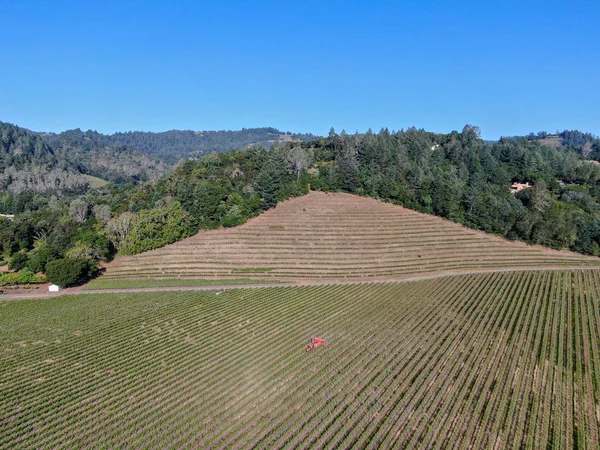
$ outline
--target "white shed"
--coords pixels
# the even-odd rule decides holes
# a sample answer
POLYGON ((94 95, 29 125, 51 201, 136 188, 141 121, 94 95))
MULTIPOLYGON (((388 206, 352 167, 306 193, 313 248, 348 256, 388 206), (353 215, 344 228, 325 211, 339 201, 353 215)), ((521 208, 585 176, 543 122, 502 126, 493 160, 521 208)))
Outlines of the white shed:
POLYGON ((61 289, 61 287, 57 285, 53 284, 52 284, 48 286, 48 291, 51 292, 59 292, 61 289))

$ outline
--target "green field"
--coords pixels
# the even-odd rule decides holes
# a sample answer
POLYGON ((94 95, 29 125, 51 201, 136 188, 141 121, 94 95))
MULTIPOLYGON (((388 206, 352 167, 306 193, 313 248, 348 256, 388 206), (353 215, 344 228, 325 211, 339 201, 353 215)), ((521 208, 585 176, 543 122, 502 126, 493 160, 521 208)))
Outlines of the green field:
POLYGON ((183 278, 161 279, 144 278, 134 279, 107 279, 102 277, 93 280, 81 288, 85 290, 118 289, 153 288, 154 287, 184 287, 207 286, 242 285, 263 284, 269 284, 280 283, 276 280, 246 279, 187 279, 183 278))
POLYGON ((415 282, 232 289, 218 295, 213 291, 78 295, 46 299, 0 302, 0 447, 9 448, 397 448, 598 448, 600 405, 600 274, 595 270, 490 273, 438 278, 415 282), (311 335, 327 339, 327 346, 305 352, 311 335))
POLYGON ((89 184, 91 188, 95 189, 103 187, 107 185, 108 181, 105 180, 94 176, 84 174, 80 176, 85 179, 89 184))

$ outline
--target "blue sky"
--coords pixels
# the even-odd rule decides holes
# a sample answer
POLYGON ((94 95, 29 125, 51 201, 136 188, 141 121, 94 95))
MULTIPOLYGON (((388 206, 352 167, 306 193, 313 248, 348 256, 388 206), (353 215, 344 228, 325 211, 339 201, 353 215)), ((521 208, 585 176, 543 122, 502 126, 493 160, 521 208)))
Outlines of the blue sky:
POLYGON ((442 133, 461 128, 467 123, 479 126, 485 139, 544 130, 578 129, 600 135, 600 1, 486 1, 366 1, 297 0, 293 1, 36 1, 0 0, 0 87, 0 120, 39 131, 59 131, 77 127, 105 132, 136 130, 162 131, 170 129, 238 129, 243 127, 272 126, 285 130, 326 134, 331 126, 349 132, 415 126, 442 133))

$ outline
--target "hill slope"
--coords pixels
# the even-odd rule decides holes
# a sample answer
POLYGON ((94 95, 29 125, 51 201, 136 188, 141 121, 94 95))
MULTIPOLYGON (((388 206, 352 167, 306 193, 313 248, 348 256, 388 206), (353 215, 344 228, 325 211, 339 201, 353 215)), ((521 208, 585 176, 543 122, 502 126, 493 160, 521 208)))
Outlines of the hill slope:
POLYGON ((72 131, 74 132, 58 135, 52 140, 47 140, 47 135, 43 136, 52 146, 57 156, 69 161, 80 172, 122 184, 134 184, 140 181, 154 180, 168 171, 168 165, 161 161, 150 157, 143 153, 123 145, 108 144, 99 139, 90 138, 87 133, 72 131))
POLYGON ((52 143, 63 140, 79 139, 83 137, 99 146, 120 147, 127 147, 155 158, 159 158, 172 163, 177 162, 179 158, 195 157, 215 151, 224 152, 233 149, 242 150, 254 144, 262 145, 268 148, 275 142, 284 141, 311 140, 316 137, 311 134, 286 134, 274 128, 265 127, 263 128, 249 128, 235 131, 229 130, 195 132, 190 130, 174 130, 163 132, 121 132, 108 135, 89 130, 84 132, 79 129, 65 131, 59 134, 47 133, 43 135, 45 140, 52 143))
MULTIPOLYGON (((84 192, 88 186, 88 181, 82 177, 73 163, 66 159, 60 158, 52 148, 38 135, 25 129, 6 123, 0 122, 0 199, 11 194, 18 195, 25 192, 41 192, 54 191, 78 193, 84 192)), ((14 211, 2 211, 9 213, 14 211)))
POLYGON ((90 179, 82 175, 94 176, 106 180, 132 184, 142 180, 153 179, 165 173, 167 168, 164 163, 156 161, 141 153, 125 148, 108 147, 93 142, 82 135, 77 138, 56 139, 47 143, 40 134, 8 123, 0 122, 0 190, 17 195, 26 192, 47 192, 58 191, 82 194, 90 187, 90 179))
POLYGON ((138 255, 118 258, 107 266, 105 279, 140 278, 144 277, 163 278, 191 277, 196 278, 242 278, 289 280, 310 279, 357 279, 379 277, 397 278, 410 274, 480 269, 590 265, 599 265, 599 259, 564 251, 557 251, 510 241, 469 229, 449 221, 376 200, 347 194, 329 194, 315 192, 281 203, 275 208, 239 227, 227 229, 203 231, 192 237, 168 246, 138 255))

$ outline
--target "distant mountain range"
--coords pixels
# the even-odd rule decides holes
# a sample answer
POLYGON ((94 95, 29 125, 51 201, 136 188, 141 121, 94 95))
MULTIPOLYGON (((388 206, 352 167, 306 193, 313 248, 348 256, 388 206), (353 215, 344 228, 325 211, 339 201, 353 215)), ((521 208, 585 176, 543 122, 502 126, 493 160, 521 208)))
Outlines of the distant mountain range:
POLYGON ((175 130, 157 133, 149 132, 130 132, 107 135, 94 131, 70 130, 60 133, 35 132, 9 123, 0 122, 0 190, 16 195, 28 192, 82 193, 91 187, 90 176, 100 178, 121 186, 131 185, 158 178, 165 173, 177 162, 183 159, 193 159, 210 152, 222 152, 234 149, 243 150, 253 145, 261 145, 268 148, 275 143, 316 139, 312 134, 285 133, 273 128, 253 128, 234 131, 183 131, 175 130))
POLYGON ((40 136, 49 144, 73 142, 77 145, 91 145, 118 148, 126 148, 140 152, 154 158, 160 159, 168 163, 174 163, 183 158, 196 157, 213 152, 224 152, 234 149, 243 150, 253 145, 261 145, 268 148, 275 143, 304 140, 309 141, 317 137, 311 134, 300 134, 288 132, 282 132, 275 128, 266 127, 262 128, 251 128, 234 131, 229 130, 209 131, 174 130, 163 132, 142 132, 138 131, 112 134, 108 135, 89 130, 85 132, 79 129, 69 130, 58 134, 41 132, 40 136))
POLYGON ((93 176, 122 185, 129 185, 159 177, 167 171, 169 167, 166 163, 149 157, 144 154, 125 147, 106 146, 102 143, 91 142, 85 139, 56 139, 51 142, 44 140, 41 134, 7 123, 0 122, 0 189, 15 195, 19 195, 25 192, 66 192, 83 193, 90 187, 90 178, 85 176, 93 176))

